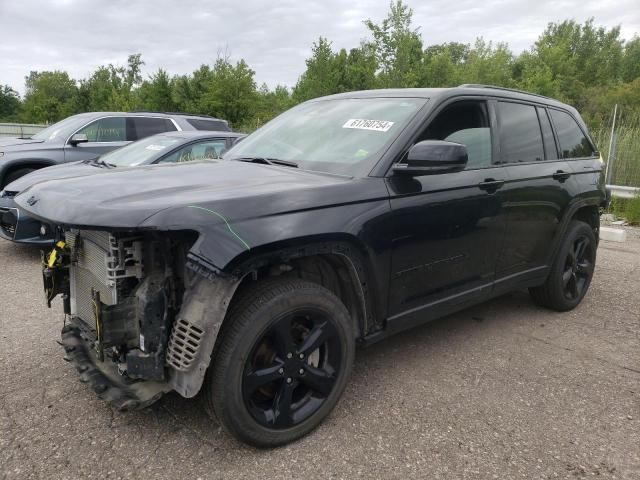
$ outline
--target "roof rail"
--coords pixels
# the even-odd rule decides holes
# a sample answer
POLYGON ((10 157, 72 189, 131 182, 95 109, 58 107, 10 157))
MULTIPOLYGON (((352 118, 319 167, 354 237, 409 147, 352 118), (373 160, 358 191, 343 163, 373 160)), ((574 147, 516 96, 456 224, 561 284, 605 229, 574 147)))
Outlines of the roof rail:
POLYGON ((226 120, 203 114, 197 114, 181 112, 169 112, 163 111, 141 110, 131 110, 127 113, 150 113, 154 114, 175 115, 179 115, 193 117, 198 117, 227 122, 226 120))
POLYGON ((463 84, 459 85, 459 88, 484 88, 511 92, 524 94, 542 98, 553 100, 552 98, 542 95, 521 90, 511 88, 494 86, 482 84, 476 84, 471 83, 467 84, 463 84))

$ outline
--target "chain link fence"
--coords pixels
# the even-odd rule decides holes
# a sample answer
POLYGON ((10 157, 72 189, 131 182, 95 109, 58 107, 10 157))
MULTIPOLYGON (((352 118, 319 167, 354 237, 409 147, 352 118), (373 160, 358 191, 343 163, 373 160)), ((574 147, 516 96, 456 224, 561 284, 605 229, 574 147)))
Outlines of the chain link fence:
POLYGON ((607 180, 607 184, 612 185, 628 187, 640 187, 640 125, 627 125, 623 124, 616 127, 612 138, 611 127, 597 129, 591 132, 594 140, 601 153, 604 160, 608 163, 607 180))

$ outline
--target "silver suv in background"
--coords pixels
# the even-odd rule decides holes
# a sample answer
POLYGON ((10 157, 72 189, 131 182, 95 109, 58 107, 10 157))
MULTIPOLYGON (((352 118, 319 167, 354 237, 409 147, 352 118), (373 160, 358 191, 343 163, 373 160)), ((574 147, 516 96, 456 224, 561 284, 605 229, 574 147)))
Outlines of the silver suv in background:
POLYGON ((173 131, 205 130, 210 131, 230 131, 227 121, 207 116, 153 112, 91 112, 74 115, 52 125, 28 138, 5 138, 0 140, 0 190, 8 184, 24 175, 40 168, 62 163, 91 159, 135 141, 155 134, 173 131))

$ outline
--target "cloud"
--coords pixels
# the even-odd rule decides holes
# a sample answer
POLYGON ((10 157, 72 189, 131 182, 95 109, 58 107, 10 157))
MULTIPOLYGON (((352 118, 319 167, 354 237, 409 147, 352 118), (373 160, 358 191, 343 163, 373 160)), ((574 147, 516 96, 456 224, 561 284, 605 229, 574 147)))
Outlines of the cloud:
MULTIPOLYGON (((141 53, 145 63, 144 72, 147 76, 161 67, 173 74, 189 73, 203 63, 212 63, 219 53, 228 52, 234 60, 244 58, 255 71, 257 83, 294 85, 302 72, 312 44, 321 35, 332 41, 335 48, 357 46, 367 33, 362 21, 368 17, 377 22, 385 17, 389 7, 387 2, 368 0, 352 0, 348 3, 336 0, 311 1, 283 0, 268 3, 256 0, 237 2, 215 2, 203 0, 138 0, 134 2, 123 0, 24 0, 17 2, 0 0, 0 15, 3 40, 0 44, 0 84, 8 83, 20 92, 24 91, 24 77, 32 70, 67 70, 73 78, 85 78, 98 66, 110 63, 123 64, 130 53, 141 53)), ((427 2, 408 0, 414 11, 414 24, 419 28, 426 45, 448 41, 473 42, 476 37, 507 43, 516 53, 531 46, 548 22, 572 17, 581 22, 593 15, 597 24, 609 27, 622 24, 622 37, 630 38, 640 30, 640 11, 635 0, 618 0, 614 2, 566 0, 488 0, 480 4, 475 0, 459 0, 453 9, 450 1, 434 0, 427 2)))

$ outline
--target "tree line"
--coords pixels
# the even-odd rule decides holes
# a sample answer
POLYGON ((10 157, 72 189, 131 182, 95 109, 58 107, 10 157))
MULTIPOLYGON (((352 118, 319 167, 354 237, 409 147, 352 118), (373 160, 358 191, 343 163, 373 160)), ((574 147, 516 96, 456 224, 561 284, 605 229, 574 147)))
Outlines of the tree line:
POLYGON ((628 41, 620 37, 620 27, 607 28, 595 25, 593 18, 581 24, 571 20, 549 24, 530 49, 516 55, 503 43, 496 43, 479 38, 472 44, 454 42, 426 45, 421 30, 414 25, 411 8, 401 0, 391 3, 387 17, 379 23, 369 20, 363 21, 369 36, 357 46, 349 49, 334 49, 329 39, 321 37, 312 46, 305 70, 294 87, 257 85, 255 73, 244 60, 234 62, 227 56, 221 56, 211 65, 204 64, 188 75, 171 75, 162 68, 145 79, 141 72, 144 63, 140 54, 129 55, 126 65, 108 65, 97 68, 87 79, 75 80, 65 71, 32 71, 25 79, 25 93, 22 99, 9 85, 0 85, 0 121, 16 121, 32 123, 52 123, 72 114, 87 111, 129 111, 133 110, 174 111, 206 114, 226 119, 236 129, 250 131, 297 103, 319 96, 361 89, 419 87, 447 87, 467 83, 477 83, 516 88, 557 98, 578 108, 593 129, 608 124, 614 103, 619 103, 626 119, 640 119, 640 38, 636 36, 628 41))

